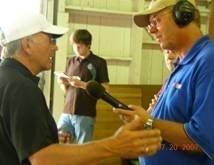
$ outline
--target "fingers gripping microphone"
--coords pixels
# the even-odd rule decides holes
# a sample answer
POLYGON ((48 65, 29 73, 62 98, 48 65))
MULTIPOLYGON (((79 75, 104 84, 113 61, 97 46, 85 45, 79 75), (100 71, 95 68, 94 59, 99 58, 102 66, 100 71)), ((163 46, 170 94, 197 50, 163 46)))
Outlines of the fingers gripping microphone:
POLYGON ((127 109, 130 110, 130 108, 126 105, 115 98, 105 91, 105 88, 97 82, 92 80, 88 82, 87 81, 86 89, 87 93, 92 96, 96 98, 97 99, 101 99, 105 101, 114 107, 117 108, 127 109))

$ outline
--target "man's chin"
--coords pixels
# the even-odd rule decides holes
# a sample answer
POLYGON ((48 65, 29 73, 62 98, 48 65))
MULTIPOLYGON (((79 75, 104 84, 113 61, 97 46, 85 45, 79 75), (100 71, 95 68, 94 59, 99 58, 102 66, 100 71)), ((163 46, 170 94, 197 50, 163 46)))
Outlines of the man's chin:
POLYGON ((47 66, 41 69, 43 70, 40 71, 46 71, 51 70, 52 66, 53 65, 48 65, 50 66, 47 66))

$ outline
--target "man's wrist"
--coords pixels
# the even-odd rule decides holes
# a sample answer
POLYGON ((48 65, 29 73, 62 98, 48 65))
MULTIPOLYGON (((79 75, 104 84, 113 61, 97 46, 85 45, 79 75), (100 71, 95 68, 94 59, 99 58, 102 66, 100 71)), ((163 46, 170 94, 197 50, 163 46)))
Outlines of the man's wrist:
POLYGON ((96 143, 100 148, 100 152, 104 152, 102 153, 106 156, 104 157, 118 156, 119 154, 114 151, 115 143, 114 144, 115 139, 111 137, 103 140, 101 140, 97 141, 96 143))

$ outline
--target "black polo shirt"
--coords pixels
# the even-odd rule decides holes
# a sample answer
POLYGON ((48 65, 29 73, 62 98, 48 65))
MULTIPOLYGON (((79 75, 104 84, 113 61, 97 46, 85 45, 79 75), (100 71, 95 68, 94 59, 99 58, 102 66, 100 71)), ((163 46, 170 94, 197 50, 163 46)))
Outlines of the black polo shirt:
POLYGON ((0 136, 0 165, 7 165, 30 164, 28 160, 29 156, 43 148, 53 143, 58 143, 57 128, 55 123, 50 113, 46 104, 42 91, 37 87, 39 79, 33 75, 31 73, 26 67, 17 61, 13 59, 6 59, 1 63, 0 70, 0 136))
MULTIPOLYGON (((108 72, 107 68, 107 64, 105 60, 104 59, 100 57, 95 55, 91 52, 89 56, 86 58, 82 60, 76 56, 70 58, 66 66, 66 74, 70 76, 78 76, 80 77, 82 81, 86 82, 90 80, 94 80, 100 83, 109 82, 108 72)), ((88 95, 86 91, 82 89, 69 86, 66 95, 65 100, 65 104, 64 113, 68 113, 85 116, 95 117, 96 115, 96 104, 97 100, 94 98, 88 95)))

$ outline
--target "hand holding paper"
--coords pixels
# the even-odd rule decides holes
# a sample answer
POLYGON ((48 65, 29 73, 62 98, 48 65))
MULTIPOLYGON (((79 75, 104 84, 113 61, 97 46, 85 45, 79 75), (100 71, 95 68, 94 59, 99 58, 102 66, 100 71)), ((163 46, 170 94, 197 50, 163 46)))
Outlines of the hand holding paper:
POLYGON ((67 84, 77 88, 81 88, 85 89, 85 82, 81 81, 80 77, 78 76, 69 76, 62 72, 58 72, 56 71, 53 73, 57 76, 59 83, 67 84))

